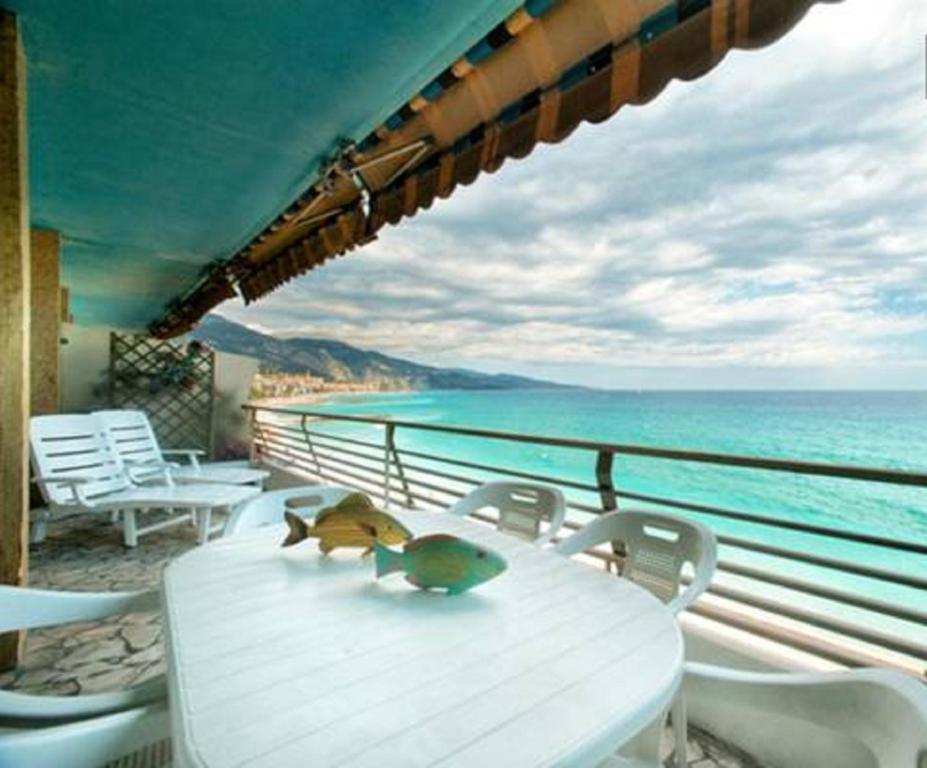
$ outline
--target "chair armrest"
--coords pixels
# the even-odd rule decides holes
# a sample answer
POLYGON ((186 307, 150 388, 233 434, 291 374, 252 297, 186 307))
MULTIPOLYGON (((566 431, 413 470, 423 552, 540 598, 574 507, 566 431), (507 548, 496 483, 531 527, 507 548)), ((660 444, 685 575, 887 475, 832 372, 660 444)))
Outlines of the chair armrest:
POLYGON ((181 466, 175 462, 155 461, 143 461, 123 460, 129 477, 134 482, 141 482, 149 479, 153 477, 160 476, 164 481, 166 485, 174 485, 171 469, 181 466), (143 478, 142 473, 146 474, 143 478))
POLYGON ((55 722, 108 714, 146 705, 165 702, 167 697, 167 687, 164 674, 133 687, 100 693, 71 696, 34 695, 0 690, 0 721, 16 721, 16 725, 30 728, 55 722))
POLYGON ((190 465, 197 469, 200 468, 198 457, 206 455, 206 451, 199 449, 162 449, 162 455, 185 455, 189 461, 190 465))
POLYGON ((565 522, 566 512, 566 501, 559 489, 552 488, 556 499, 556 506, 549 522, 547 531, 538 538, 535 543, 540 547, 548 547, 559 532, 565 522))
POLYGON ((75 485, 90 482, 94 479, 83 476, 71 476, 59 475, 57 476, 34 476, 32 480, 36 483, 41 484, 60 484, 75 485))
POLYGON ((611 540, 610 526, 612 521, 620 512, 610 512, 602 515, 573 533, 563 538, 556 544, 555 552, 567 556, 572 556, 592 549, 611 540))
POLYGON ((91 621, 117 614, 152 610, 160 607, 160 598, 157 590, 126 592, 69 592, 0 585, 0 633, 12 630, 28 629, 82 621, 91 621))
POLYGON ((141 461, 129 459, 124 459, 123 463, 134 468, 175 468, 180 466, 179 462, 159 461, 141 461))
POLYGON ((58 768, 63 765, 84 766, 141 764, 138 759, 140 754, 154 754, 162 748, 159 744, 170 737, 170 717, 167 707, 161 704, 153 704, 95 718, 89 718, 51 727, 14 729, 0 738, 0 766, 30 766, 34 768, 58 768))
POLYGON ((86 498, 81 490, 81 486, 91 482, 98 481, 98 478, 90 478, 83 476, 68 476, 61 475, 57 476, 37 476, 33 477, 33 481, 41 487, 45 493, 46 499, 49 495, 46 488, 51 485, 65 485, 71 490, 77 503, 84 507, 91 509, 95 506, 91 500, 86 498))
POLYGON ((709 588, 715 573, 717 561, 717 545, 716 538, 710 530, 700 524, 691 523, 700 533, 700 550, 698 560, 692 580, 683 591, 667 604, 670 609, 674 614, 678 614, 693 604, 709 588))

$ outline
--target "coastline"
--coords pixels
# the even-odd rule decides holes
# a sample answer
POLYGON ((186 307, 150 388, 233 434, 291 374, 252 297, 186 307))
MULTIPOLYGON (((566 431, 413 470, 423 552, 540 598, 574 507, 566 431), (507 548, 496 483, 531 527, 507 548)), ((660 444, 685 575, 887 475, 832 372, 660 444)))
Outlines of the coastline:
POLYGON ((262 407, 283 407, 308 404, 319 405, 329 402, 337 395, 364 395, 375 396, 385 394, 405 394, 415 391, 408 389, 390 389, 386 390, 363 388, 346 388, 323 392, 317 392, 286 396, 259 398, 250 398, 246 404, 262 407))

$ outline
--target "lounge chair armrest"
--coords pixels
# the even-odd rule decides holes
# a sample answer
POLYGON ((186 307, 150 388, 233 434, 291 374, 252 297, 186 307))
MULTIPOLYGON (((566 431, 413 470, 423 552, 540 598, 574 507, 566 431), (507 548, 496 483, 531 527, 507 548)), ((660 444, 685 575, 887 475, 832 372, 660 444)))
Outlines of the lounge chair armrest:
POLYGON ((197 469, 200 469, 198 458, 202 456, 206 456, 206 451, 199 449, 162 449, 162 455, 185 455, 189 461, 190 465, 197 469))
POLYGON ((57 476, 34 476, 32 481, 38 484, 61 484, 74 485, 88 483, 94 479, 83 476, 71 476, 59 475, 57 476))
POLYGON ((159 461, 141 461, 129 459, 124 459, 123 463, 134 468, 156 468, 160 469, 165 468, 176 468, 180 466, 179 462, 159 461))
POLYGON ((163 479, 166 485, 174 485, 171 470, 180 466, 177 462, 153 461, 143 461, 123 460, 130 479, 134 482, 141 482, 156 477, 163 479))
POLYGON ((72 492, 77 502, 81 505, 88 508, 93 508, 94 505, 92 501, 84 496, 81 486, 91 482, 99 481, 97 478, 90 478, 83 476, 71 476, 60 475, 56 476, 34 476, 32 481, 41 486, 44 490, 51 485, 66 485, 72 492))
POLYGON ((160 607, 160 596, 157 590, 125 592, 66 592, 0 585, 0 632, 95 620, 117 614, 152 610, 160 607))

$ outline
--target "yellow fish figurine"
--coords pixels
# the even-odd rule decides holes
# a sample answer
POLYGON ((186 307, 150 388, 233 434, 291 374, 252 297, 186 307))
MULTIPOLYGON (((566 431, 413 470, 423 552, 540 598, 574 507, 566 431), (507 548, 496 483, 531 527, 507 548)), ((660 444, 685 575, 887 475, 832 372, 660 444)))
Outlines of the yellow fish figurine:
POLYGON ((288 511, 283 514, 289 526, 289 533, 282 546, 291 546, 311 537, 319 539, 319 549, 325 555, 339 547, 365 547, 364 556, 372 552, 376 542, 393 545, 401 544, 412 538, 411 532, 400 522, 388 514, 376 508, 367 496, 361 493, 351 493, 335 505, 322 510, 315 518, 314 524, 309 523, 301 517, 288 511))

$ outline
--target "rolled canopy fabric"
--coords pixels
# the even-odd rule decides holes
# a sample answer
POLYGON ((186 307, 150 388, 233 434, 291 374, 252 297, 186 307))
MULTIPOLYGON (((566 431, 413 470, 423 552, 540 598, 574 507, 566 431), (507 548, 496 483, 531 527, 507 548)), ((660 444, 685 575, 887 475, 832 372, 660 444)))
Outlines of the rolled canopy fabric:
POLYGON ((375 238, 379 229, 430 207, 436 198, 448 198, 458 186, 471 184, 483 172, 493 173, 509 158, 525 158, 538 143, 557 143, 569 136, 582 121, 601 122, 626 105, 644 105, 656 97, 672 79, 693 80, 709 72, 733 48, 749 49, 768 45, 790 30, 815 3, 833 0, 533 0, 508 17, 358 144, 346 142, 324 171, 321 178, 249 244, 225 264, 219 264, 206 280, 150 329, 158 336, 171 336, 188 330, 210 309, 233 294, 235 283, 247 303, 254 301, 292 279, 375 238))

